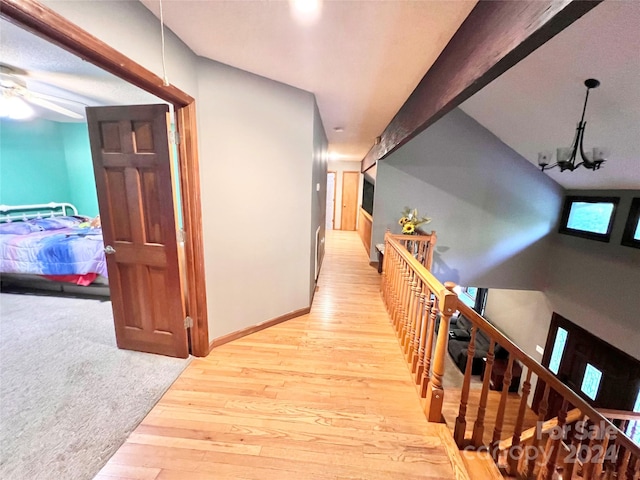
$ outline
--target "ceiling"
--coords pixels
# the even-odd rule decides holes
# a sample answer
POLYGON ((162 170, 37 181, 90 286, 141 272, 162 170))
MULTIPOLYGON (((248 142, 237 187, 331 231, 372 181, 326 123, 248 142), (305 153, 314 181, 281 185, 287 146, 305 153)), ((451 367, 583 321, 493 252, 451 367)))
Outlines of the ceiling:
POLYGON ((610 153, 605 164, 596 172, 580 168, 574 172, 566 171, 561 173, 558 168, 544 172, 566 188, 579 189, 640 189, 640 27, 640 1, 605 1, 599 5, 461 105, 462 109, 528 160, 537 165, 537 152, 570 146, 580 117, 585 96, 584 79, 595 78, 601 81, 600 87, 590 92, 586 116, 585 148, 606 147, 610 153))
MULTIPOLYGON (((163 2, 164 23, 197 54, 310 92, 315 94, 333 157, 348 160, 361 160, 433 63, 477 1, 337 1, 301 0, 307 4, 318 4, 321 8, 315 21, 299 21, 290 8, 291 1, 203 1, 181 0, 163 2)), ((146 7, 159 17, 159 0, 141 0, 146 7)))
MULTIPOLYGON (((85 106, 95 106, 158 103, 163 103, 160 99, 87 62, 59 47, 0 18, 0 64, 12 67, 25 74, 18 75, 26 84, 27 88, 35 92, 59 97, 58 103, 65 108, 83 115, 85 106)), ((84 120, 77 120, 38 106, 32 105, 37 117, 60 122, 75 122, 84 120)))

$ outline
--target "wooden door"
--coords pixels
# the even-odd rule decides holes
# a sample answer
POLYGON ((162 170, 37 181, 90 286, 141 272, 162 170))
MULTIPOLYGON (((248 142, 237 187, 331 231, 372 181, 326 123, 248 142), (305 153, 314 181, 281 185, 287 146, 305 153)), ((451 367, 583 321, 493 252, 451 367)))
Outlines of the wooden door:
POLYGON ((345 171, 343 172, 342 187, 342 201, 341 224, 341 230, 356 230, 356 224, 358 204, 358 192, 360 172, 345 171))
POLYGON ((90 140, 105 247, 117 343, 119 348, 155 353, 184 358, 189 355, 182 290, 179 269, 168 134, 168 105, 139 105, 116 107, 88 107, 87 114, 90 140))

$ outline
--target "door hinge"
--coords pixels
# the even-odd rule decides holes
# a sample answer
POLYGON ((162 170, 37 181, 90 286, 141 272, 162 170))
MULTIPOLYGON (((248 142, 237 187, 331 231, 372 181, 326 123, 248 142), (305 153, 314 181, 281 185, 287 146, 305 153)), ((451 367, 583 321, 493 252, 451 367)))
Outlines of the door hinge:
POLYGON ((184 327, 185 329, 192 328, 193 326, 193 321, 192 317, 188 316, 184 319, 184 327))

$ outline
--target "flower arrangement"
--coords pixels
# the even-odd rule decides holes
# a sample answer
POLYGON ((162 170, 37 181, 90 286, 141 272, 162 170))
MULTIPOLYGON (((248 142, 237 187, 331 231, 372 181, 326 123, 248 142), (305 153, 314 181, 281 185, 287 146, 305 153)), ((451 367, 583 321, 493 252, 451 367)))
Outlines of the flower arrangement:
POLYGON ((398 222, 402 227, 402 233, 409 235, 415 234, 417 228, 422 225, 430 222, 432 218, 426 217, 419 217, 417 209, 412 209, 406 206, 401 217, 398 222))

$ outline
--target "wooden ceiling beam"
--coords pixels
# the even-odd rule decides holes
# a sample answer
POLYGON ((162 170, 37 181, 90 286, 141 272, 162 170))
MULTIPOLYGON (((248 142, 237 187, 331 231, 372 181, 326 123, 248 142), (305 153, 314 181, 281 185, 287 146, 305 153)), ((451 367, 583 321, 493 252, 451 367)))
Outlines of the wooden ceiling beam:
POLYGON ((599 4, 602 0, 480 0, 460 27, 432 66, 383 132, 379 142, 372 147, 362 161, 361 171, 364 171, 406 143, 553 37, 599 4))

